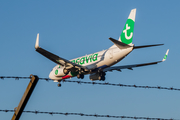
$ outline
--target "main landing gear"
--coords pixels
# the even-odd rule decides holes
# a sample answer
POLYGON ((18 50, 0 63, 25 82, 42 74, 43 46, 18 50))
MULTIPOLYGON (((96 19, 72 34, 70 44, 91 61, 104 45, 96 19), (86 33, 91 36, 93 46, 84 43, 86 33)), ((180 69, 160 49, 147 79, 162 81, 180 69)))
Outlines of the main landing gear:
POLYGON ((84 74, 78 74, 77 77, 79 79, 83 79, 84 78, 84 74))
POLYGON ((82 74, 84 71, 81 67, 78 72, 79 72, 77 75, 78 80, 79 79, 83 79, 84 78, 84 74, 82 74))
POLYGON ((106 73, 104 72, 99 72, 99 80, 101 81, 105 81, 105 77, 106 73))
POLYGON ((105 76, 101 76, 100 80, 98 81, 105 81, 105 76))

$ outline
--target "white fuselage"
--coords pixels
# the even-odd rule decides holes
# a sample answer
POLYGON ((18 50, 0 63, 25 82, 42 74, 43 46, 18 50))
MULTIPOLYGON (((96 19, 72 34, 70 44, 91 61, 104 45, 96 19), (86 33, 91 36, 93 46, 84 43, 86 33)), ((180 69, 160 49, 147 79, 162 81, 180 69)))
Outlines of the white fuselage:
MULTIPOLYGON (((113 65, 120 61, 130 53, 133 49, 133 47, 131 47, 124 49, 120 49, 114 45, 113 46, 106 50, 105 50, 91 54, 84 56, 80 57, 70 60, 72 62, 86 67, 91 70, 98 68, 104 69, 113 65)), ((50 73, 49 76, 52 80, 58 81, 60 80, 69 78, 77 76, 75 75, 77 74, 73 75, 70 71, 69 74, 62 77, 57 76, 55 73, 56 70, 61 69, 60 65, 56 65, 50 73)))

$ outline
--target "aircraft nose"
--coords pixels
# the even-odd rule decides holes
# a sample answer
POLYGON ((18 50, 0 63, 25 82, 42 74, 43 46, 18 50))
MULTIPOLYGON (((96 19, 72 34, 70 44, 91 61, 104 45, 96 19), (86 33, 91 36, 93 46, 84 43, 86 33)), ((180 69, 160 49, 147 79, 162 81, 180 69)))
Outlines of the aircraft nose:
POLYGON ((56 77, 55 74, 55 70, 52 70, 49 74, 49 78, 53 80, 55 82, 59 82, 59 80, 62 80, 62 77, 56 77))

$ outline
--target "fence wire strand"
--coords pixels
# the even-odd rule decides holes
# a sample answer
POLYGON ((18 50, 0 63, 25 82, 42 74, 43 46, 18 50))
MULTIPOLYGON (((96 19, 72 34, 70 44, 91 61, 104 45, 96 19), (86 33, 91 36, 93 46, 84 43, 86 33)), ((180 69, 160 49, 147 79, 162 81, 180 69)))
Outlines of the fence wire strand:
MULTIPOLYGON (((129 119, 137 119, 135 120, 139 119, 152 120, 177 120, 179 119, 174 119, 170 118, 172 119, 158 118, 143 117, 131 116, 121 116, 107 115, 92 114, 77 113, 63 112, 48 112, 38 111, 34 110, 36 111, 22 111, 25 113, 41 114, 43 114, 56 115, 54 114, 59 115, 66 115, 64 116, 72 115, 81 116, 96 117, 110 118, 114 118, 129 119)), ((5 113, 10 112, 14 112, 14 110, 0 110, 0 112, 7 112, 5 113)))
MULTIPOLYGON (((169 90, 180 91, 180 89, 178 88, 169 87, 155 86, 149 86, 135 85, 136 84, 132 85, 122 84, 120 83, 118 84, 106 82, 101 83, 99 82, 88 82, 80 81, 66 80, 62 80, 62 82, 74 83, 81 84, 85 84, 100 85, 105 85, 112 86, 127 87, 139 88, 150 89, 160 89, 169 90)), ((0 79, 4 80, 6 78, 14 78, 15 80, 24 79, 30 79, 30 77, 24 77, 10 76, 0 76, 0 79)), ((41 80, 49 81, 52 79, 46 78, 38 78, 41 80)))
MULTIPOLYGON (((112 118, 130 119, 136 119, 134 120, 138 119, 153 120, 177 120, 179 119, 174 119, 156 118, 145 117, 127 116, 123 116, 107 115, 91 114, 78 113, 62 112, 48 112, 38 111, 34 110, 36 111, 22 111, 25 113, 43 114, 56 115, 54 114, 64 115, 68 116, 68 115, 85 116, 97 117, 112 118)), ((75 83, 80 84, 84 84, 101 85, 117 86, 122 87, 128 87, 139 88, 158 89, 171 90, 180 91, 180 89, 171 87, 152 86, 144 86, 134 85, 120 84, 119 82, 119 84, 104 82, 105 83, 95 82, 90 82, 78 81, 66 80, 62 80, 62 82, 75 83)), ((0 79, 4 80, 4 79, 8 78, 12 78, 16 80, 23 79, 31 79, 31 77, 26 77, 10 76, 0 76, 0 79)), ((1 110, 0 108, 0 112, 14 112, 14 110, 1 110)), ((39 80, 51 81, 50 80, 52 79, 46 78, 39 78, 39 80)))

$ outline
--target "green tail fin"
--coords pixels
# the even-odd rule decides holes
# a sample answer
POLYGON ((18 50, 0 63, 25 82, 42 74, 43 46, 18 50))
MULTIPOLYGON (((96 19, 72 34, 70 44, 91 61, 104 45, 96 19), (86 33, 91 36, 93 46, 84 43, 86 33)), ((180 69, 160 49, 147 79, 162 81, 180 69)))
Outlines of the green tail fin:
POLYGON ((119 38, 119 42, 120 41, 123 43, 127 44, 132 45, 133 34, 134 30, 134 26, 136 13, 136 9, 132 9, 127 20, 122 32, 119 38))

